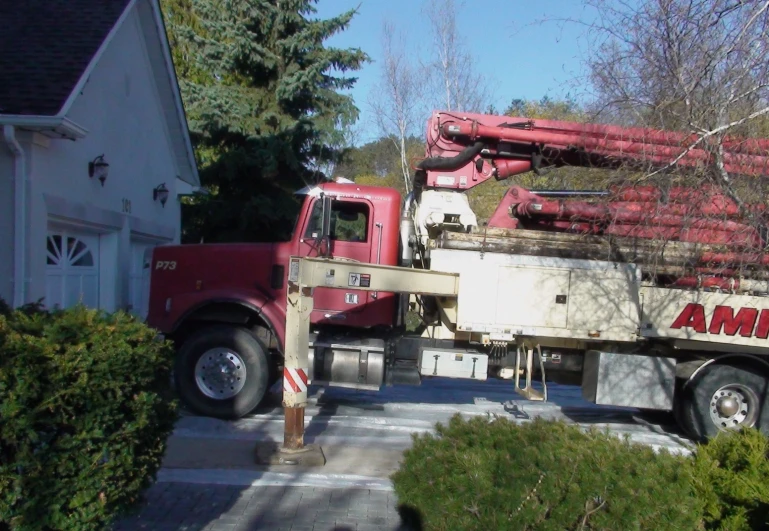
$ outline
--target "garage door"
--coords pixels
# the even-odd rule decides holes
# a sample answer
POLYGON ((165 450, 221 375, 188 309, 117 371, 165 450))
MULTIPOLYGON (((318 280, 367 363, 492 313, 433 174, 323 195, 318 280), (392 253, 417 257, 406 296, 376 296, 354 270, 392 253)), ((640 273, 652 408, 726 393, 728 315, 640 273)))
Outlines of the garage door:
POLYGON ((50 231, 47 238, 46 298, 45 303, 48 308, 68 308, 80 302, 89 307, 95 308, 99 307, 99 270, 98 266, 99 248, 99 239, 98 235, 61 231, 50 231))
POLYGON ((129 278, 129 298, 130 312, 143 321, 148 313, 148 302, 147 298, 149 290, 149 275, 144 275, 145 268, 149 268, 149 261, 145 261, 145 254, 157 244, 134 241, 131 242, 131 260, 129 278))

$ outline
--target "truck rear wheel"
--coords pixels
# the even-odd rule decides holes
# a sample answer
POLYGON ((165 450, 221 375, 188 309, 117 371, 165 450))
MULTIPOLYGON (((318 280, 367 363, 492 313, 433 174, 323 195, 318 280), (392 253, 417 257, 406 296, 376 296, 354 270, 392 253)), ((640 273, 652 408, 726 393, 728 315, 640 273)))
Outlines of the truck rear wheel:
POLYGON ((706 367, 690 384, 681 397, 681 424, 683 429, 696 439, 703 440, 713 437, 720 431, 749 427, 756 427, 765 433, 769 432, 769 380, 765 375, 754 372, 746 368, 735 366, 714 364, 706 367))
POLYGON ((183 402, 196 413, 222 419, 239 419, 254 410, 262 400, 267 390, 270 371, 266 350, 257 338, 245 328, 217 325, 202 329, 186 340, 178 352, 175 365, 176 385, 183 402))

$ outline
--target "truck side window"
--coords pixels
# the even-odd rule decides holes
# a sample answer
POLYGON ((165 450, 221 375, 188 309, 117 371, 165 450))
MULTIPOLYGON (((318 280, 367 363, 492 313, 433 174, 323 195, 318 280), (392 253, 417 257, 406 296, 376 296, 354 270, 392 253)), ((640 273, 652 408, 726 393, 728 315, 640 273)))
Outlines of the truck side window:
MULTIPOLYGON (((332 241, 366 242, 369 222, 369 209, 367 204, 354 202, 333 201, 332 205, 330 237, 332 241)), ((321 230, 322 202, 316 200, 311 215, 304 238, 315 238, 321 230)))

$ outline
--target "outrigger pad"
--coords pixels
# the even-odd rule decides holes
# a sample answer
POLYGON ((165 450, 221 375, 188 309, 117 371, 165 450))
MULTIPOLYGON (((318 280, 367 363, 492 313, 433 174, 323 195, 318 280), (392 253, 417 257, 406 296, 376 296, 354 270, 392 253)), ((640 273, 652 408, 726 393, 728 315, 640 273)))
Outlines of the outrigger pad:
POLYGON ((324 466, 327 462, 320 445, 307 445, 298 450, 290 450, 286 449, 274 442, 268 443, 257 443, 255 449, 254 455, 256 464, 263 465, 276 465, 311 466, 324 466))

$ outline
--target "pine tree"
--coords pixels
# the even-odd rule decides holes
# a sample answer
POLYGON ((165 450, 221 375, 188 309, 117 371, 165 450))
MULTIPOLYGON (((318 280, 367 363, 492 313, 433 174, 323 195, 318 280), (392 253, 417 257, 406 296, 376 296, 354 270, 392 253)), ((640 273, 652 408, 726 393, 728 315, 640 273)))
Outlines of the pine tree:
POLYGON ((340 132, 357 119, 358 111, 351 97, 340 92, 353 86, 357 79, 348 74, 359 69, 369 58, 359 49, 340 49, 324 46, 324 40, 347 28, 355 13, 354 9, 326 21, 315 18, 317 0, 164 0, 163 4, 169 38, 204 185, 213 192, 210 197, 197 199, 185 208, 185 241, 273 241, 287 237, 292 229, 297 202, 293 194, 299 188, 324 177, 314 168, 339 157, 340 132))
MULTIPOLYGON (((401 166, 401 159, 397 137, 382 137, 357 147, 349 148, 334 167, 334 175, 343 177, 353 180, 359 184, 390 187, 396 189, 405 197, 406 191, 401 166)), ((412 160, 423 157, 425 148, 423 139, 413 136, 406 138, 407 159, 412 160)))

